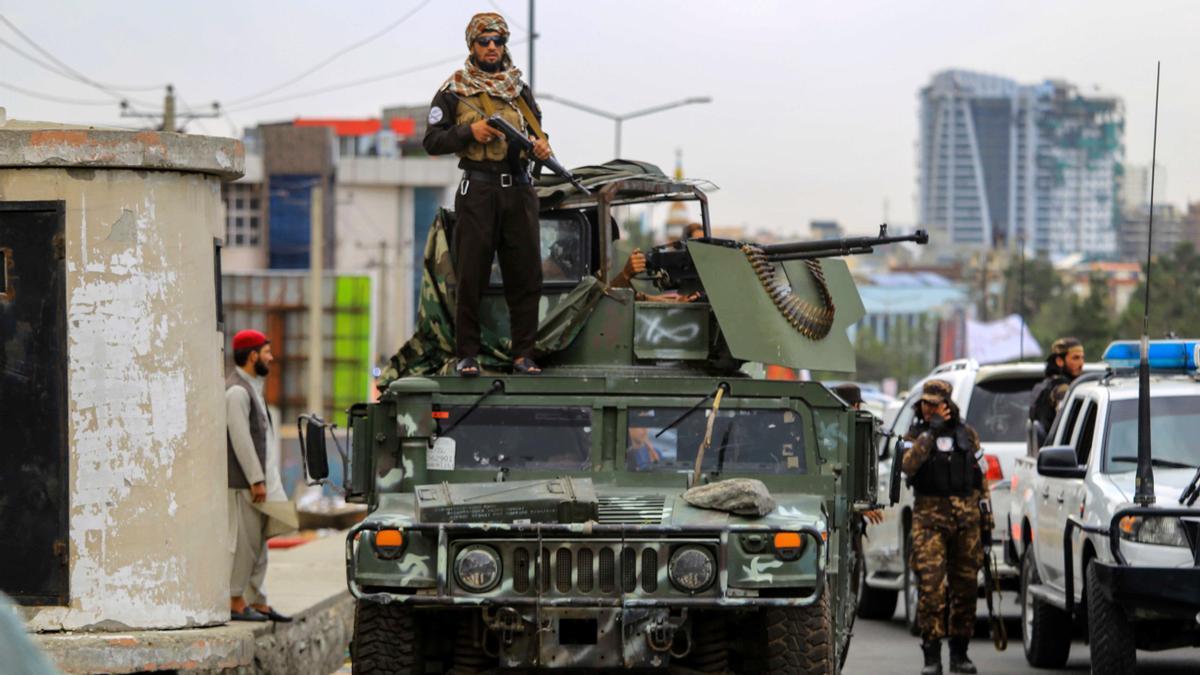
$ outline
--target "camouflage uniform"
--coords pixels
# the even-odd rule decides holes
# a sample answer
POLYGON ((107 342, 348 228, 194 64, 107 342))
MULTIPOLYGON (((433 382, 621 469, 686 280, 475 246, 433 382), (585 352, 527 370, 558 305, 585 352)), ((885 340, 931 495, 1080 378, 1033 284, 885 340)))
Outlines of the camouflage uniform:
POLYGON ((936 649, 940 661, 940 639, 950 636, 952 643, 952 670, 956 655, 965 661, 966 644, 974 632, 977 594, 977 576, 983 562, 980 502, 991 497, 979 466, 981 454, 978 436, 974 429, 961 420, 957 409, 950 400, 951 385, 939 379, 926 383, 922 399, 948 403, 952 416, 941 424, 926 424, 919 410, 908 436, 913 445, 903 456, 902 469, 913 485, 915 493, 912 526, 911 564, 918 581, 917 623, 926 649, 936 649))

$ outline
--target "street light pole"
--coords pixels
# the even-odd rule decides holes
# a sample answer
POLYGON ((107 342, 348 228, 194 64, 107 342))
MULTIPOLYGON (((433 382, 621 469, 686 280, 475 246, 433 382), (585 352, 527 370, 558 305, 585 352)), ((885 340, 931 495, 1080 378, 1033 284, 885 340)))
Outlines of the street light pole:
POLYGON ((693 104, 711 103, 712 97, 706 96, 692 97, 640 110, 622 114, 613 113, 547 93, 539 93, 538 98, 554 102, 612 120, 615 124, 614 154, 615 158, 619 158, 621 153, 622 125, 625 120, 636 118, 678 107, 693 104))

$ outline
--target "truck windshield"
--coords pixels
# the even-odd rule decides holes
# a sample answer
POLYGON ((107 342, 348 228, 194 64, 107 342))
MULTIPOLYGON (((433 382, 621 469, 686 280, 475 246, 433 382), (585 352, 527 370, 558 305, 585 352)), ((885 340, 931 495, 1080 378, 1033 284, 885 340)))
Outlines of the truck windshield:
MULTIPOLYGON (((719 412, 713 427, 712 444, 705 452, 702 469, 706 471, 803 474, 806 469, 804 434, 800 415, 793 410, 738 410, 724 409, 719 412)), ((625 459, 627 471, 690 471, 704 437, 710 410, 696 409, 672 428, 659 435, 663 428, 687 412, 687 408, 630 408, 625 459)))
POLYGON ((1032 390, 1041 378, 1006 378, 979 382, 975 385, 968 404, 966 420, 979 434, 981 442, 988 443, 1026 442, 1026 423, 1029 418, 1029 409, 1032 402, 1032 390))
MULTIPOLYGON (((1151 437, 1152 457, 1156 467, 1171 468, 1194 468, 1200 465, 1200 446, 1195 442, 1196 430, 1200 428, 1200 395, 1151 398, 1151 437)), ((1135 398, 1111 402, 1108 419, 1107 448, 1104 471, 1108 473, 1118 473, 1134 471, 1137 465, 1137 432, 1138 402, 1135 398)))
POLYGON ((435 412, 438 438, 431 456, 437 457, 439 465, 430 465, 430 469, 492 469, 503 467, 518 469, 586 470, 591 468, 591 408, 562 406, 480 406, 463 418, 470 405, 445 407, 435 412))

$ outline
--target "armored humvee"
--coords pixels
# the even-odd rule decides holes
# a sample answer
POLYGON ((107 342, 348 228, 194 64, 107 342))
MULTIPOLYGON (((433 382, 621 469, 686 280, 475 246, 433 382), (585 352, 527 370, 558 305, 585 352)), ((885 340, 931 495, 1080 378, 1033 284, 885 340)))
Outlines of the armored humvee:
MULTIPOLYGON (((348 410, 347 500, 368 503, 370 515, 347 534, 346 554, 348 586, 357 603, 352 651, 354 672, 478 672, 512 668, 618 668, 713 672, 835 672, 846 655, 856 603, 861 511, 874 505, 877 466, 872 415, 851 410, 820 383, 756 379, 746 363, 852 371, 855 357, 845 329, 863 316, 863 306, 843 260, 820 257, 859 252, 881 239, 760 247, 713 239, 704 185, 670 179, 651 165, 618 162, 576 171, 591 195, 562 182, 539 185, 545 285, 538 341, 541 377, 506 373, 506 314, 499 277, 485 303, 484 374, 476 379, 453 376, 453 273, 448 264, 454 213, 441 211, 428 238, 418 332, 393 360, 377 401, 348 410), (637 290, 610 286, 618 233, 611 213, 616 206, 685 200, 699 203, 705 238, 661 246, 649 252, 647 278, 661 288, 703 292, 695 302, 641 301, 637 290)), ((328 475, 322 420, 306 417, 306 470, 313 480, 328 475)))

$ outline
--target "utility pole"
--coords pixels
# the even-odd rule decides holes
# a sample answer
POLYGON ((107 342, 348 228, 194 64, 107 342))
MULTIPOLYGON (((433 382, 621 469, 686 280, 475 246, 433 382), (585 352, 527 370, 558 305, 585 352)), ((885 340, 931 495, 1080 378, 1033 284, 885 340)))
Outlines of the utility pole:
POLYGON ((173 85, 167 84, 163 105, 161 113, 153 112, 142 112, 133 109, 127 100, 120 101, 121 117, 134 117, 155 120, 155 128, 161 131, 166 131, 182 133, 178 124, 181 117, 184 124, 190 120, 202 118, 215 118, 221 116, 221 108, 219 103, 214 101, 209 112, 200 112, 188 110, 181 112, 177 112, 176 95, 173 85), (161 118, 161 122, 156 121, 161 118))
POLYGON ((529 0, 528 5, 529 54, 528 59, 528 82, 530 93, 534 93, 535 49, 535 43, 537 36, 535 28, 535 0, 529 0))
POLYGON ((311 189, 310 224, 310 268, 308 298, 309 303, 308 326, 308 411, 323 416, 323 377, 322 328, 323 304, 323 240, 324 236, 322 187, 316 183, 311 189))

